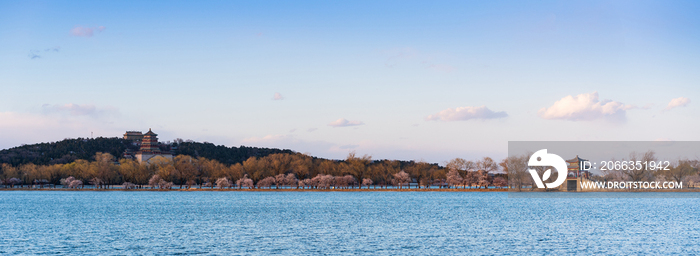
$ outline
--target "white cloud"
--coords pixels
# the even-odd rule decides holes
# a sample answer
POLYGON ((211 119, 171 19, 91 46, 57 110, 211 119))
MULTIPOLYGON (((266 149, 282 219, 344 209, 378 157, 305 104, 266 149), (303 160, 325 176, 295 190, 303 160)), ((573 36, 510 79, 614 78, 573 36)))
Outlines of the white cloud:
POLYGON ((364 123, 360 121, 350 121, 344 118, 341 118, 328 124, 329 126, 336 127, 343 127, 354 126, 363 125, 364 123))
POLYGON ((279 92, 275 92, 273 98, 273 100, 283 100, 284 98, 279 92))
POLYGON ((560 119, 573 121, 601 119, 602 118, 614 120, 624 120, 626 116, 626 111, 635 107, 631 105, 626 105, 620 102, 608 100, 599 101, 599 97, 597 92, 573 96, 569 95, 557 101, 550 108, 543 108, 538 111, 539 117, 546 119, 560 119))
POLYGON ((91 27, 87 27, 77 26, 70 30, 70 34, 74 36, 87 37, 91 37, 93 36, 95 32, 101 32, 105 30, 105 26, 91 27))
POLYGON ((456 121, 464 121, 472 119, 488 119, 503 118, 508 116, 506 112, 503 111, 495 112, 489 109, 485 106, 475 107, 469 106, 464 107, 459 107, 455 109, 451 108, 446 109, 439 112, 433 115, 429 115, 426 120, 456 121))
POLYGON ((668 111, 674 108, 680 107, 684 107, 686 106, 690 103, 690 99, 689 98, 681 97, 677 97, 679 98, 675 98, 670 101, 664 111, 668 111))

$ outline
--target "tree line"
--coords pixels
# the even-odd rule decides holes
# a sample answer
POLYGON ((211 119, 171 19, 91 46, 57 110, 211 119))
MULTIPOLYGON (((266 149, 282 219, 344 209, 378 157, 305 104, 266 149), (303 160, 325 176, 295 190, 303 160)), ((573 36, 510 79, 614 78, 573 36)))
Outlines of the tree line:
POLYGON ((502 167, 489 157, 476 161, 469 161, 459 158, 454 159, 447 163, 447 168, 420 161, 374 160, 368 155, 361 156, 351 153, 343 160, 332 160, 316 158, 301 153, 275 153, 260 157, 250 157, 241 162, 228 165, 214 159, 184 155, 177 155, 172 160, 161 157, 157 157, 145 165, 128 158, 117 159, 110 153, 97 152, 91 161, 80 159, 64 164, 60 163, 41 165, 30 163, 14 166, 7 163, 0 164, 0 185, 7 187, 25 186, 52 187, 59 185, 69 188, 83 188, 88 185, 98 189, 114 188, 116 186, 127 189, 148 188, 169 189, 176 187, 183 189, 196 188, 258 188, 277 189, 281 188, 304 189, 407 188, 452 188, 457 187, 472 188, 507 187, 506 177, 500 174, 493 174, 502 167))
MULTIPOLYGON (((588 178, 592 181, 606 182, 611 181, 665 181, 684 182, 690 187, 694 187, 700 184, 700 161, 697 159, 676 159, 669 162, 668 168, 652 168, 646 165, 637 166, 642 168, 611 168, 604 170, 599 173, 592 173, 588 178)), ((511 189, 521 190, 525 188, 532 190, 534 183, 528 169, 533 169, 542 177, 548 167, 528 167, 528 160, 532 152, 518 156, 510 156, 504 160, 502 165, 504 171, 508 176, 511 189)), ((630 152, 627 158, 620 159, 620 161, 638 163, 660 162, 653 149, 645 152, 630 152)), ((558 172, 551 172, 550 180, 555 180, 558 176, 558 172)), ((620 162, 615 159, 611 159, 612 162, 620 162)))
MULTIPOLYGON (((100 137, 92 139, 84 138, 65 139, 55 142, 26 145, 0 150, 0 164, 5 163, 15 166, 32 163, 38 165, 68 164, 77 160, 84 160, 89 161, 94 160, 97 152, 107 153, 120 158, 125 151, 135 152, 139 150, 138 144, 133 141, 115 137, 109 138, 100 137)), ((197 142, 190 140, 176 139, 172 142, 158 143, 161 151, 168 151, 174 154, 191 156, 196 158, 201 157, 215 160, 228 165, 242 162, 253 156, 262 157, 277 153, 295 153, 291 150, 286 149, 248 147, 244 146, 236 147, 230 147, 204 142, 197 142)))

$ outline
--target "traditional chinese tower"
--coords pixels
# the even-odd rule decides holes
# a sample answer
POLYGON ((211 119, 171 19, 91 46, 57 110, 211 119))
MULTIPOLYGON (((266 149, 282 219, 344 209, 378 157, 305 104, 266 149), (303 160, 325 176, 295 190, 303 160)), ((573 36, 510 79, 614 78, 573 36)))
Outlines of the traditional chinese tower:
POLYGON ((161 152, 159 147, 158 144, 157 134, 151 131, 150 127, 149 130, 144 136, 140 147, 140 151, 143 153, 147 153, 156 154, 161 152))
POLYGON ((588 160, 580 158, 578 155, 574 158, 566 161, 567 165, 567 172, 566 187, 563 187, 568 191, 580 191, 580 183, 582 179, 588 179, 591 173, 586 170, 581 170, 581 168, 584 164, 584 162, 588 162, 588 160))
POLYGON ((145 162, 148 163, 152 159, 158 156, 171 160, 173 155, 168 152, 162 152, 159 147, 158 143, 157 134, 155 133, 149 128, 149 130, 143 137, 140 148, 139 152, 136 153, 136 159, 141 163, 145 162))

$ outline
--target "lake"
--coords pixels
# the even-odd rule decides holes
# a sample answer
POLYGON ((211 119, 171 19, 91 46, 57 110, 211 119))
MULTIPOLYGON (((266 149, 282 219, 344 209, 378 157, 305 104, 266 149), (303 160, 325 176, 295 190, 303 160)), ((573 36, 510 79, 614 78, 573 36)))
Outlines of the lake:
POLYGON ((540 254, 700 254, 700 198, 509 198, 506 192, 188 192, 0 191, 0 254, 151 255, 184 255, 201 254, 224 255, 375 255, 540 254))

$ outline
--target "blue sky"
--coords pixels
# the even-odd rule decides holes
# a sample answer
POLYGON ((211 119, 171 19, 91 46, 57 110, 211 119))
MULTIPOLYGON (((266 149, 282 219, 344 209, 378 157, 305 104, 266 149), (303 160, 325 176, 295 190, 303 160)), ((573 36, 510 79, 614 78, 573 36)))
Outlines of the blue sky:
POLYGON ((508 140, 697 140, 700 87, 700 3, 693 1, 251 1, 163 2, 2 1, 0 9, 0 148, 73 137, 120 136, 126 130, 155 130, 163 141, 181 138, 233 146, 281 147, 329 158, 344 158, 349 151, 385 158, 441 162, 454 158, 506 157, 508 140))

